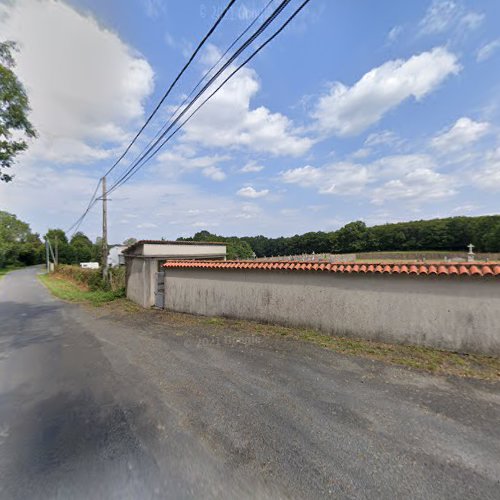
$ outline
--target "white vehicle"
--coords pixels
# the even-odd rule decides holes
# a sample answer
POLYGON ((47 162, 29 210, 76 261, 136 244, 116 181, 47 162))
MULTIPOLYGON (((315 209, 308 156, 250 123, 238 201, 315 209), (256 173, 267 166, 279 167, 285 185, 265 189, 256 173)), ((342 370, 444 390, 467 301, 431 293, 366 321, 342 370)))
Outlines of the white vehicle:
POLYGON ((100 267, 98 262, 82 262, 81 264, 80 262, 80 267, 86 269, 99 269, 99 267, 100 267))

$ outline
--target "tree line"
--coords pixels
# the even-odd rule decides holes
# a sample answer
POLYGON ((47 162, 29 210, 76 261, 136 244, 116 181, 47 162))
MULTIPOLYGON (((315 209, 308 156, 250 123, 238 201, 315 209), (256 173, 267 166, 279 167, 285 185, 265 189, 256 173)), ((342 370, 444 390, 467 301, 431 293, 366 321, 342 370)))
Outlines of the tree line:
MULTIPOLYGON (((39 234, 32 232, 29 224, 20 220, 13 214, 0 210, 0 268, 32 265, 44 263, 46 258, 45 244, 39 234)), ((102 245, 100 237, 94 243, 83 232, 76 232, 69 240, 63 229, 49 229, 43 239, 48 239, 57 258, 59 264, 77 264, 92 261, 101 263, 102 257, 102 245)), ((135 242, 134 238, 125 239, 124 244, 129 245, 135 242)))
POLYGON ((179 238, 179 240, 214 241, 228 241, 228 258, 250 258, 254 252, 256 257, 266 257, 318 253, 353 253, 387 251, 431 251, 436 250, 465 252, 469 243, 473 244, 477 252, 500 252, 500 215, 487 216, 465 217, 466 216, 383 224, 369 227, 363 221, 355 221, 347 224, 338 230, 330 232, 308 232, 304 234, 287 237, 270 238, 263 236, 226 237, 213 234, 207 231, 200 231, 191 238, 179 238))
MULTIPOLYGON (((178 241, 198 241, 227 242, 227 259, 249 259, 253 257, 265 257, 320 253, 353 253, 387 251, 456 251, 465 252, 468 244, 472 242, 477 252, 500 252, 500 215, 471 217, 456 217, 386 224, 368 227, 363 221, 353 221, 336 231, 328 232, 313 232, 287 237, 270 238, 263 236, 226 237, 205 231, 197 232, 192 238, 178 238, 178 241)), ((0 268, 19 265, 31 265, 45 262, 45 245, 38 233, 32 232, 29 225, 8 212, 0 211, 0 268)), ((69 239, 62 229, 51 229, 43 236, 49 240, 55 253, 57 246, 58 262, 62 264, 77 264, 81 262, 95 261, 100 262, 102 249, 100 237, 93 243, 83 232, 78 232, 69 239)), ((123 242, 128 245, 136 242, 132 237, 123 242)))

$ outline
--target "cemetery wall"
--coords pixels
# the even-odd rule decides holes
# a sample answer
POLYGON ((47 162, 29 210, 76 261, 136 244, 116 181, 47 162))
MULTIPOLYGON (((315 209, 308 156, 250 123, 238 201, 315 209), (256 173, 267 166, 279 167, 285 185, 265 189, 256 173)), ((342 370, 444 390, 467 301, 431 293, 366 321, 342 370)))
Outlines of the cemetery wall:
POLYGON ((312 328, 335 335, 428 346, 462 352, 500 354, 500 280, 498 276, 456 276, 397 274, 378 274, 286 271, 287 270, 176 268, 165 268, 165 309, 200 315, 230 317, 300 327, 312 328))

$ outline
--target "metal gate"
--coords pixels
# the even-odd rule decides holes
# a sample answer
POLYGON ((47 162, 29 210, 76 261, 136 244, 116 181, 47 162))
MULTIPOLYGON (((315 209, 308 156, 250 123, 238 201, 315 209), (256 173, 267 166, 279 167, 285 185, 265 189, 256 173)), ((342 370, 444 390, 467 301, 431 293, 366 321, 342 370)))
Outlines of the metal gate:
POLYGON ((155 303, 155 307, 158 308, 163 309, 164 307, 165 283, 165 275, 164 271, 156 272, 156 280, 155 303))

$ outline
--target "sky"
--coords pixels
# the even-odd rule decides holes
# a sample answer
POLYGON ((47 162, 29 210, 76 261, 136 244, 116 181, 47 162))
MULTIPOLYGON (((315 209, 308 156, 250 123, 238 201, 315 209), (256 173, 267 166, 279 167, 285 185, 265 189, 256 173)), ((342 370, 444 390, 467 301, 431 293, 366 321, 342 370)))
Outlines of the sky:
MULTIPOLYGON (((500 2, 489 0, 424 0, 408 2, 397 0, 312 0, 293 22, 245 67, 136 175, 109 196, 109 241, 116 244, 128 238, 173 239, 205 229, 221 235, 290 235, 313 231, 332 231, 351 221, 364 220, 368 225, 440 217, 500 213, 500 2)), ((0 209, 14 213, 42 235, 50 227, 69 228, 84 211, 101 176, 119 157, 224 7, 226 1, 122 0, 0 0, 0 38, 18 42, 16 73, 27 89, 32 109, 30 116, 39 134, 13 168, 14 182, 0 184, 0 209)), ((128 156, 108 175, 108 187, 119 177, 231 43, 252 21, 269 0, 237 0, 128 156)), ((79 228, 93 239, 101 232, 101 208, 97 203, 79 228)), ((290 14, 300 2, 293 0, 285 12, 290 14)), ((279 4, 273 0, 266 14, 279 4)))

